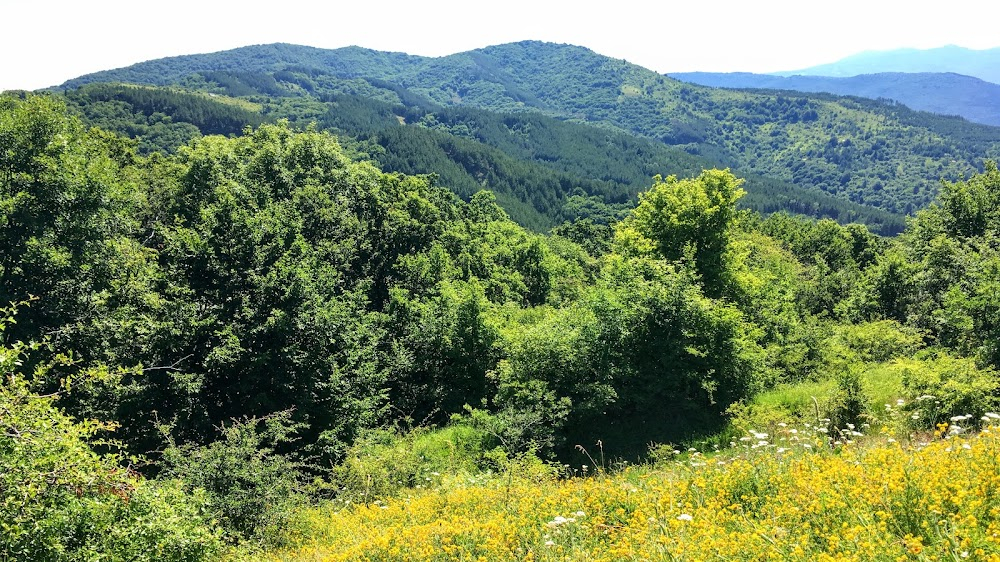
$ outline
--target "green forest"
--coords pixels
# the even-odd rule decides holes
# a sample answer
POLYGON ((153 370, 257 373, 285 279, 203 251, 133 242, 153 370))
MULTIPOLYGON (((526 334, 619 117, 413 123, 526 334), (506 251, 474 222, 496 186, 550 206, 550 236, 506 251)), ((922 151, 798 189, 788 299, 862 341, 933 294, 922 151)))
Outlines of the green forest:
POLYGON ((983 158, 997 158, 1000 149, 994 127, 912 110, 898 104, 863 98, 789 92, 755 92, 714 89, 681 82, 624 61, 603 56, 583 47, 526 40, 433 59, 352 47, 328 50, 284 44, 261 45, 208 54, 163 59, 80 77, 60 85, 60 92, 103 81, 181 87, 222 96, 246 97, 265 104, 265 111, 308 122, 326 112, 312 102, 339 95, 354 95, 395 104, 474 108, 509 114, 534 112, 576 123, 585 123, 635 135, 705 159, 721 167, 792 184, 813 193, 906 216, 930 204, 937 192, 939 179, 954 181, 981 171, 983 158))
MULTIPOLYGON (((565 121, 533 112, 501 113, 468 107, 444 108, 388 83, 371 80, 383 90, 369 86, 359 94, 305 95, 301 96, 249 95, 239 98, 190 89, 97 83, 65 92, 68 105, 88 124, 137 139, 139 153, 171 152, 202 134, 240 135, 244 126, 285 119, 299 128, 315 123, 319 128, 336 132, 347 151, 360 159, 372 159, 383 169, 411 174, 436 174, 443 185, 465 198, 482 189, 490 189, 515 222, 542 232, 565 221, 588 217, 603 223, 634 203, 636 194, 647 187, 650 177, 665 170, 686 176, 717 165, 713 160, 689 154, 684 150, 622 132, 565 121)), ((808 216, 864 223, 884 235, 903 230, 903 216, 762 175, 745 174, 747 195, 740 205, 766 214, 781 210, 808 216)), ((244 95, 251 91, 248 86, 229 89, 244 95)))
MULTIPOLYGON (((285 544, 296 511, 322 502, 383 500, 444 471, 500 472, 537 463, 594 470, 595 458, 640 464, 675 446, 725 447, 740 431, 784 419, 822 418, 833 428, 862 426, 877 413, 879 392, 912 403, 902 429, 919 431, 967 414, 974 420, 996 410, 1000 391, 1000 172, 991 160, 966 161, 975 174, 905 191, 886 182, 884 218, 903 204, 930 202, 889 238, 862 224, 740 207, 754 181, 664 146, 536 115, 495 113, 340 93, 327 98, 257 97, 271 82, 236 74, 202 74, 200 79, 249 98, 138 86, 93 85, 63 94, 8 93, 0 96, 0 298, 4 304, 0 405, 0 558, 23 560, 190 560, 249 557, 285 544), (822 401, 765 401, 761 398, 812 385, 829 389, 822 401), (571 145, 557 136, 547 143, 520 129, 576 138, 579 145, 555 156, 546 147, 571 145), (420 144, 411 154, 448 154, 448 159, 403 162, 406 144, 420 144), (593 137, 611 143, 604 157, 593 153, 593 137)), ((889 118, 883 113, 853 158, 903 165, 889 118)), ((800 124, 858 110, 850 103, 775 98, 774 111, 798 112, 800 124)), ((584 98, 579 107, 601 107, 611 124, 625 99, 606 107, 584 98)), ((954 163, 951 147, 927 131, 922 138, 954 163)), ((953 172, 928 152, 920 160, 946 177, 953 172)), ((844 168, 848 196, 866 179, 844 168)), ((751 138, 741 163, 756 171, 751 138)), ((897 124, 912 117, 895 107, 897 124)), ((643 85, 655 93, 671 82, 643 85)))

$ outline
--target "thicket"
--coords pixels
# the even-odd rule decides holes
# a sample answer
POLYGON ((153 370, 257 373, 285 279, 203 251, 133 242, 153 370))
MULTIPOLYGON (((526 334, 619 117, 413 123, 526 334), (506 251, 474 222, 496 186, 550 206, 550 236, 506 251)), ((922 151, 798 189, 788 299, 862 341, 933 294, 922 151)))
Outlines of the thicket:
POLYGON ((36 299, 5 326, 4 433, 0 457, 15 477, 3 489, 8 513, 30 513, 3 548, 40 559, 85 557, 89 549, 150 553, 149 538, 177 557, 209 556, 225 543, 268 544, 296 506, 318 496, 371 499, 444 472, 538 470, 541 459, 579 460, 579 445, 593 458, 639 460, 650 443, 674 443, 711 436, 764 391, 795 383, 837 382, 836 398, 823 406, 841 423, 863 423, 874 417, 867 373, 896 377, 907 392, 937 397, 911 414, 930 423, 952 416, 983 413, 995 405, 1000 265, 994 242, 1000 222, 1000 173, 993 164, 967 181, 945 184, 939 202, 918 214, 902 237, 883 240, 862 226, 738 211, 742 182, 728 171, 710 170, 690 178, 658 177, 621 221, 569 223, 552 235, 536 234, 514 223, 486 190, 464 201, 428 177, 388 173, 349 158, 329 133, 265 124, 241 137, 202 136, 173 155, 140 156, 130 141, 83 125, 51 96, 3 96, 0 107, 0 303, 36 299), (60 434, 40 442, 19 420, 54 420, 44 428, 60 434), (143 510, 146 535, 119 535, 134 510, 143 510), (81 459, 64 480, 52 463, 67 455, 81 459), (119 449, 144 458, 131 464, 119 449), (42 535, 23 526, 45 523, 42 535), (45 491, 24 496, 19 486, 45 491))

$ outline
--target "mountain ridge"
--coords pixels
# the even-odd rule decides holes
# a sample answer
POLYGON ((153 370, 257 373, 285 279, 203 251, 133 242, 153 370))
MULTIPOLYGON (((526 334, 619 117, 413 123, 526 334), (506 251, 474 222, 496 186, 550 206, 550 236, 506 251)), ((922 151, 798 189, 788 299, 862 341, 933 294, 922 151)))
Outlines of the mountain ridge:
POLYGON ((266 85, 266 95, 321 98, 341 94, 376 96, 396 104, 403 96, 416 96, 443 107, 463 105, 500 112, 539 111, 549 116, 624 131, 708 158, 722 167, 730 167, 788 182, 849 201, 873 205, 895 213, 910 213, 930 203, 941 179, 953 181, 981 169, 983 159, 1000 156, 1000 136, 995 128, 913 111, 901 106, 857 98, 782 92, 745 93, 690 85, 620 59, 603 56, 585 47, 524 40, 440 57, 425 57, 355 48, 328 50, 284 44, 248 47, 212 54, 158 60, 67 81, 63 89, 98 80, 147 83, 171 82, 199 89, 237 95, 262 95, 260 85, 266 85), (233 82, 244 82, 241 93, 225 89, 233 82))

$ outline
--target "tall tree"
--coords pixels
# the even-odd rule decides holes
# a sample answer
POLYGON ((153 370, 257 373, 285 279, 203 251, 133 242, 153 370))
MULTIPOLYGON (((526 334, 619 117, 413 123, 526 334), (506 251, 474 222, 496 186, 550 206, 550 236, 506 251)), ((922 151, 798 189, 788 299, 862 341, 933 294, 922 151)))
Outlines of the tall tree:
POLYGON ((726 248, 729 240, 729 229, 736 215, 736 203, 745 193, 740 187, 743 181, 737 178, 728 170, 705 170, 698 177, 679 180, 675 176, 655 177, 651 189, 641 194, 639 204, 628 218, 620 223, 617 235, 619 242, 617 249, 629 252, 649 252, 658 257, 674 262, 690 257, 695 271, 701 278, 707 295, 717 297, 723 293, 726 248))

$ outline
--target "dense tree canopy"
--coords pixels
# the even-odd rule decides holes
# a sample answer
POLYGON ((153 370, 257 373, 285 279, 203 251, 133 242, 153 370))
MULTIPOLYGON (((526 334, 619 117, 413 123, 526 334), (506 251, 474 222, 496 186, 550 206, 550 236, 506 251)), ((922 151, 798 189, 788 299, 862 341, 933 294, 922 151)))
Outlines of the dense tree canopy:
POLYGON ((0 464, 7 479, 0 511, 22 514, 38 508, 45 534, 36 534, 18 514, 0 553, 49 552, 66 547, 67 526, 93 524, 124 552, 147 552, 144 542, 121 536, 119 523, 151 515, 147 537, 161 537, 172 556, 207 556, 222 544, 205 519, 220 520, 228 540, 265 540, 264 528, 283 520, 282 498, 341 493, 322 484, 324 477, 367 483, 360 451, 394 428, 449 427, 476 433, 477 447, 502 449, 479 460, 496 463, 531 450, 546 458, 569 459, 577 445, 600 442, 609 456, 640 459, 650 443, 673 443, 714 432, 765 390, 784 383, 833 381, 838 393, 828 407, 832 419, 855 424, 864 413, 859 371, 888 368, 908 392, 950 392, 934 420, 965 406, 982 414, 994 401, 991 373, 1000 366, 1000 261, 995 242, 1000 226, 1000 174, 994 164, 966 180, 944 184, 938 203, 919 213, 902 236, 882 239, 861 225, 740 211, 741 180, 728 170, 707 170, 686 179, 656 177, 633 210, 595 209, 590 218, 541 235, 513 222, 494 194, 483 189, 462 200, 432 176, 389 173, 349 155, 334 136, 314 127, 298 130, 287 122, 262 125, 238 137, 200 136, 170 155, 137 153, 134 143, 83 123, 51 96, 6 96, 0 102, 0 299, 29 303, 4 322, 0 408, 0 464), (57 480, 40 478, 60 455, 71 461, 57 480), (23 487, 42 490, 36 502, 23 505, 23 487), (145 457, 128 470, 122 449, 145 457), (119 443, 99 441, 113 428, 119 443))

